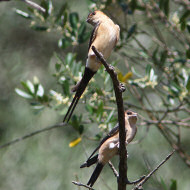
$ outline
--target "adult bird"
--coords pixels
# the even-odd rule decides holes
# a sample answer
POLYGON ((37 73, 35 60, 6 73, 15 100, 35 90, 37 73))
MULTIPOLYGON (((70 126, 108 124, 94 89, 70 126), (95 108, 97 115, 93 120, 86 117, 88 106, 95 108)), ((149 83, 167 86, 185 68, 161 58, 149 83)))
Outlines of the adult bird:
MULTIPOLYGON (((114 156, 118 154, 119 148, 119 125, 117 124, 107 135, 107 136, 102 139, 99 145, 93 152, 84 164, 81 165, 80 168, 88 167, 96 163, 97 163, 96 167, 89 180, 87 184, 88 185, 91 187, 92 187, 100 174, 105 164, 109 162, 110 159, 114 156), (94 155, 97 150, 99 150, 99 152, 98 154, 94 156, 94 155)), ((136 134, 137 130, 136 124, 137 120, 137 113, 128 110, 126 111, 125 112, 125 119, 126 139, 126 145, 127 145, 132 141, 136 134)))
POLYGON ((91 13, 88 16, 86 21, 93 26, 94 26, 93 32, 92 32, 88 48, 88 55, 87 59, 84 73, 82 78, 71 91, 76 92, 74 97, 64 118, 63 122, 67 121, 68 123, 76 106, 80 98, 89 82, 94 75, 100 67, 101 65, 100 61, 97 59, 92 49, 92 46, 95 46, 96 48, 104 57, 106 60, 110 55, 112 50, 115 46, 119 38, 120 29, 118 25, 114 24, 114 22, 106 15, 103 12, 99 11, 95 11, 91 13))

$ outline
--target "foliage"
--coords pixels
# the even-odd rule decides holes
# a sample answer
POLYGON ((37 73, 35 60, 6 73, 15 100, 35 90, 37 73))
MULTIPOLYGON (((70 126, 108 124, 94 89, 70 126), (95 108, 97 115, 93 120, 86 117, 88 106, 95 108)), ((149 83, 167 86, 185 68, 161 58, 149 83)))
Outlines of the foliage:
MULTIPOLYGON (((156 1, 148 0, 132 0, 128 2, 121 0, 113 1, 109 0, 105 1, 88 0, 88 6, 90 11, 100 9, 106 12, 121 27, 121 39, 116 48, 117 57, 116 61, 109 63, 118 68, 117 69, 119 80, 125 84, 127 91, 124 95, 125 104, 127 108, 137 109, 142 115, 142 125, 153 125, 157 127, 161 135, 167 140, 171 147, 176 149, 183 162, 190 168, 190 160, 187 151, 183 144, 181 132, 186 129, 190 129, 189 117, 190 109, 190 103, 189 99, 190 91, 190 22, 190 12, 187 8, 185 1, 175 1, 180 4, 180 8, 175 6, 174 2, 167 0, 156 1), (132 101, 136 103, 129 103, 132 101)), ((16 93, 28 100, 32 108, 42 110, 46 107, 48 107, 62 115, 65 114, 72 98, 70 87, 79 81, 84 70, 84 66, 81 61, 78 61, 78 55, 70 52, 63 57, 57 53, 53 54, 56 60, 54 77, 56 88, 48 89, 42 85, 36 77, 33 82, 27 80, 21 82, 22 88, 15 88, 16 93)), ((85 123, 94 123, 99 126, 100 130, 97 134, 93 134, 93 139, 99 140, 105 133, 113 127, 116 122, 115 98, 113 93, 113 89, 109 76, 102 67, 91 82, 81 99, 79 105, 83 112, 75 112, 71 120, 70 124, 76 132, 76 139, 70 143, 70 147, 74 147, 82 141, 85 136, 85 123)), ((79 46, 88 41, 90 34, 87 30, 86 21, 80 18, 79 13, 71 11, 68 4, 64 3, 56 13, 53 4, 50 0, 41 0, 41 6, 47 9, 45 13, 39 12, 32 8, 28 8, 28 12, 16 9, 16 13, 30 21, 30 25, 33 30, 48 32, 53 30, 62 35, 58 42, 58 46, 66 52, 71 46, 79 46)), ((177 182, 173 180, 169 189, 177 189, 177 182)))

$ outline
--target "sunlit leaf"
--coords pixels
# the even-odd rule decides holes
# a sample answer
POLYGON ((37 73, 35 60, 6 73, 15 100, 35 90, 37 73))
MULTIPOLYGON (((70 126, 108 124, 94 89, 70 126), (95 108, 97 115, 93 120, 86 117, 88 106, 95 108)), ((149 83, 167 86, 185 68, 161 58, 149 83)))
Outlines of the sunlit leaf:
POLYGON ((26 84, 31 93, 34 94, 35 90, 34 86, 30 80, 28 80, 27 79, 26 84))
POLYGON ((38 89, 36 95, 40 97, 42 97, 44 94, 44 89, 42 85, 40 84, 39 83, 38 89))
POLYGON ((20 89, 16 88, 15 91, 18 95, 24 98, 29 99, 33 99, 33 96, 32 96, 26 92, 20 89))
POLYGON ((14 11, 19 15, 27 19, 31 19, 32 17, 32 16, 25 12, 21 10, 17 9, 14 11))
POLYGON ((69 145, 70 148, 74 147, 80 143, 82 139, 81 137, 78 138, 70 142, 69 145))

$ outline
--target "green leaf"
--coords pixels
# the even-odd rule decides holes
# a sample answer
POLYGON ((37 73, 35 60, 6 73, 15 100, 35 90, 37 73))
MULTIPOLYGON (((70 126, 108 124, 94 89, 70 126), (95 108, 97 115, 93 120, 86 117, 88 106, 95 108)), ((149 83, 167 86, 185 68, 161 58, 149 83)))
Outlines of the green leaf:
POLYGON ((79 126, 78 130, 80 135, 82 134, 84 130, 84 126, 83 125, 79 125, 79 126))
POLYGON ((39 83, 36 95, 40 97, 43 97, 44 93, 44 89, 42 85, 40 84, 39 83))
POLYGON ((32 16, 28 14, 28 13, 18 9, 16 9, 15 12, 19 15, 27 19, 31 19, 32 17, 32 16))
POLYGON ((67 37, 63 37, 65 38, 61 38, 58 42, 58 45, 59 47, 64 49, 71 45, 72 43, 72 42, 71 38, 67 37))
POLYGON ((190 77, 189 75, 187 82, 186 87, 189 93, 190 91, 190 77))
POLYGON ((65 59, 66 64, 71 66, 73 62, 76 57, 74 54, 70 53, 68 53, 65 59))
POLYGON ((177 190, 177 181, 173 179, 171 180, 172 182, 170 186, 170 190, 177 190))
POLYGON ((133 24, 128 31, 127 36, 126 40, 127 39, 128 39, 133 35, 131 34, 135 33, 137 26, 137 24, 133 24))
POLYGON ((52 10, 53 8, 52 9, 52 4, 51 0, 42 0, 41 5, 46 11, 47 12, 43 13, 44 18, 47 19, 48 16, 51 15, 52 10))
POLYGON ((35 89, 34 86, 30 80, 27 80, 26 83, 27 86, 30 92, 30 93, 34 94, 35 93, 35 89))
POLYGON ((188 23, 187 28, 187 29, 190 34, 190 25, 188 23))
POLYGON ((169 14, 169 0, 165 0, 164 7, 164 12, 168 18, 169 14))
POLYGON ((155 64, 158 64, 158 60, 157 58, 158 48, 159 50, 158 46, 157 46, 152 55, 152 58, 155 64))
POLYGON ((186 56, 189 60, 190 58, 190 47, 187 51, 186 49, 186 56))
POLYGON ((181 21, 181 25, 179 26, 181 26, 181 30, 184 31, 186 28, 186 23, 185 19, 182 23, 181 21))
POLYGON ((74 12, 75 13, 70 13, 69 18, 70 23, 72 28, 75 30, 77 29, 77 25, 79 20, 78 13, 74 12))
POLYGON ((26 92, 20 89, 16 88, 15 91, 18 95, 27 99, 33 99, 33 96, 26 92))
POLYGON ((150 64, 149 63, 146 67, 146 73, 149 77, 150 73, 150 72, 152 68, 150 64))
POLYGON ((60 63, 56 63, 55 66, 56 71, 59 72, 61 68, 61 64, 60 63))
POLYGON ((169 0, 160 0, 159 2, 159 6, 160 8, 166 15, 167 17, 169 14, 169 0))
POLYGON ((164 189, 164 190, 168 190, 167 186, 164 181, 162 177, 161 179, 161 184, 164 189))
POLYGON ((85 107, 88 112, 90 112, 90 114, 93 114, 93 107, 91 105, 87 104, 86 103, 85 107))
POLYGON ((130 2, 130 6, 133 13, 137 7, 137 0, 133 0, 130 2))
POLYGON ((34 30, 39 31, 45 31, 49 28, 48 27, 44 26, 33 25, 30 27, 34 30))
POLYGON ((66 96, 70 96, 70 89, 69 80, 65 80, 62 85, 63 85, 63 91, 66 96))
POLYGON ((190 16, 190 10, 186 10, 188 11, 185 11, 183 15, 182 15, 180 19, 180 23, 184 22, 186 19, 186 18, 190 16))
POLYGON ((86 39, 84 38, 85 36, 86 27, 86 23, 84 22, 82 22, 79 28, 78 33, 78 42, 81 43, 85 42, 86 39))
POLYGON ((161 53, 160 64, 161 65, 163 66, 166 60, 168 55, 167 52, 168 51, 164 51, 161 53))
POLYGON ((56 22, 60 20, 60 19, 64 14, 68 6, 67 3, 64 3, 61 7, 58 14, 57 14, 56 18, 56 22))

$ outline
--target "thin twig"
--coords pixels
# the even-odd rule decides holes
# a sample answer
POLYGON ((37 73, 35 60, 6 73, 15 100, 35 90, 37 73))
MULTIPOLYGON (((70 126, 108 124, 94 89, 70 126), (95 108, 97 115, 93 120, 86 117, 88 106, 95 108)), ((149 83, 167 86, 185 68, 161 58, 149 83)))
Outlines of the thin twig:
POLYGON ((114 174, 117 179, 119 176, 118 172, 117 171, 113 165, 111 161, 108 162, 108 163, 114 174))
MULTIPOLYGON (((20 0, 22 1, 26 2, 25 3, 38 10, 45 13, 47 11, 45 9, 36 3, 32 1, 28 0, 20 0)), ((10 0, 0 0, 0 2, 5 1, 12 1, 10 0)))
POLYGON ((0 146, 0 149, 2 149, 9 146, 24 140, 33 136, 41 133, 47 131, 57 128, 62 127, 68 124, 64 123, 58 123, 60 124, 55 124, 55 125, 44 128, 30 133, 21 137, 6 143, 0 146))
POLYGON ((107 72, 109 73, 113 83, 114 89, 117 105, 118 114, 119 130, 119 145, 120 143, 119 150, 120 161, 119 164, 119 171, 118 186, 118 190, 125 190, 126 188, 127 170, 127 153, 125 143, 126 135, 125 126, 124 107, 123 103, 122 92, 124 92, 125 88, 121 85, 117 77, 117 73, 115 72, 113 67, 108 64, 103 57, 101 53, 98 52, 94 46, 92 46, 92 49, 95 54, 100 61, 104 66, 105 67, 107 72))
POLYGON ((152 171, 139 183, 131 190, 138 190, 140 186, 141 187, 149 178, 150 180, 150 178, 163 164, 172 156, 175 151, 176 150, 173 150, 159 165, 152 171))
POLYGON ((75 185, 84 187, 91 190, 96 190, 91 187, 87 185, 81 183, 79 182, 73 181, 71 182, 75 185))
POLYGON ((143 120, 145 121, 139 124, 141 125, 145 125, 149 124, 147 125, 154 124, 160 124, 158 123, 165 124, 176 125, 188 128, 190 127, 190 124, 188 123, 180 122, 169 120, 143 120))

